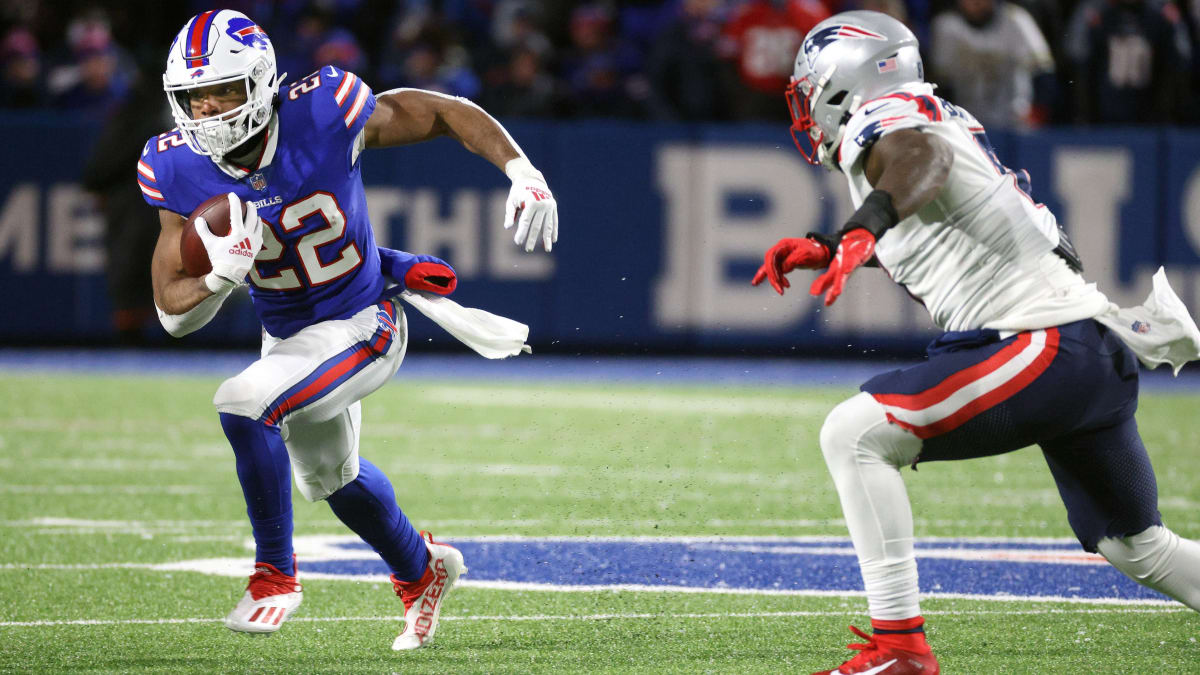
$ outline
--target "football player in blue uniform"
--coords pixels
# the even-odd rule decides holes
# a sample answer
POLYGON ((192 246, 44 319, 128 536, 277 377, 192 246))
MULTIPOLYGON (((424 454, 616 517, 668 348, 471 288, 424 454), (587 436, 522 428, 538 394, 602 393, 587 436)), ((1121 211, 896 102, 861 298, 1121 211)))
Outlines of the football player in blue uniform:
POLYGON ((410 289, 449 294, 456 286, 454 271, 442 260, 376 247, 369 221, 359 159, 363 149, 401 145, 448 135, 506 172, 512 181, 504 227, 516 227, 515 242, 530 252, 539 241, 548 252, 557 236, 557 206, 547 184, 506 131, 484 111, 465 99, 403 88, 377 95, 358 76, 328 65, 281 88, 271 41, 260 27, 238 11, 206 11, 188 21, 171 45, 163 81, 177 128, 148 140, 137 167, 137 180, 147 202, 159 210, 161 231, 152 263, 154 297, 162 325, 177 337, 206 325, 235 287, 248 281, 253 305, 263 327, 262 358, 220 385, 213 400, 234 455, 256 545, 256 564, 245 593, 224 622, 232 631, 275 632, 302 601, 292 547, 291 474, 307 500, 326 500, 338 518, 379 553, 405 606, 406 626, 392 646, 397 650, 420 648, 434 637, 444 595, 466 567, 459 551, 415 530, 398 506, 388 477, 359 454, 361 399, 391 379, 406 352, 407 332, 403 311, 385 295, 385 276, 410 289), (230 233, 214 236, 202 218, 195 222, 213 269, 201 279, 184 274, 179 243, 188 214, 211 196, 223 194, 230 200, 230 233))

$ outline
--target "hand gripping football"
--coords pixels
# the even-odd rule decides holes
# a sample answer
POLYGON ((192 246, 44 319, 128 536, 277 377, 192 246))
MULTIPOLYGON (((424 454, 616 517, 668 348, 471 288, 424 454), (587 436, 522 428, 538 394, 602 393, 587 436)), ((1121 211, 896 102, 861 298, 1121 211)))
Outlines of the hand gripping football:
MULTIPOLYGON (((190 277, 203 277, 213 269, 203 242, 195 229, 195 219, 202 216, 213 235, 226 236, 231 229, 229 199, 226 193, 222 193, 209 198, 198 206, 189 216, 184 224, 180 242, 180 254, 185 274, 190 277)), ((245 205, 242 203, 243 217, 245 214, 245 205)))

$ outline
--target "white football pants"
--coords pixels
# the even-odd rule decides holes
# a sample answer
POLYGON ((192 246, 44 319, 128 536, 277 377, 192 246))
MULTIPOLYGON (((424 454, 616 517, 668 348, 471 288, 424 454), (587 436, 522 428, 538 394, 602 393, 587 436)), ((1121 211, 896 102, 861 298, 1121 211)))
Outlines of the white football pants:
POLYGON ((381 318, 380 305, 369 306, 348 319, 322 322, 305 328, 289 338, 280 340, 264 333, 261 358, 235 376, 222 383, 213 398, 218 411, 279 424, 299 491, 311 502, 323 499, 357 477, 359 468, 359 442, 361 423, 361 400, 391 379, 404 359, 408 339, 406 319, 402 309, 394 302, 395 322, 381 318))

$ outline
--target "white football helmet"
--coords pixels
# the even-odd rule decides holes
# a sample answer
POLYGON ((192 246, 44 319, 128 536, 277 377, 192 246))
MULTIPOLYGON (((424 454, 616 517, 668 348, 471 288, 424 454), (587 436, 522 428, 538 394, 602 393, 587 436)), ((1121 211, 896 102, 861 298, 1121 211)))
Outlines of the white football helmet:
POLYGON ((916 37, 904 24, 885 14, 873 11, 857 10, 837 14, 819 23, 807 34, 797 55, 792 79, 786 94, 793 122, 791 130, 798 149, 810 163, 836 168, 834 158, 846 124, 859 106, 908 84, 925 80, 916 37))
POLYGON ((219 161, 232 149, 264 128, 270 121, 273 111, 273 100, 279 84, 273 47, 264 30, 242 13, 231 10, 210 10, 193 17, 177 35, 170 48, 163 82, 174 120, 184 139, 193 151, 219 161), (195 88, 234 82, 245 89, 246 103, 222 114, 206 118, 193 119, 188 93, 195 88))

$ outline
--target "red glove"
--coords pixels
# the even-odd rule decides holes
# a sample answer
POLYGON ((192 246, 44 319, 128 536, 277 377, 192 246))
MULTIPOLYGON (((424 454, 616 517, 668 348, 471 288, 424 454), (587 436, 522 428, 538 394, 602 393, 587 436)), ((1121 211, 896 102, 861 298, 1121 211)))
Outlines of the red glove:
POLYGON ((448 295, 455 290, 457 283, 456 275, 448 265, 432 262, 417 262, 406 271, 404 277, 404 283, 407 288, 415 290, 427 291, 442 295, 448 295))
POLYGON ((764 256, 764 264, 758 269, 751 283, 756 286, 766 278, 779 295, 784 295, 784 289, 789 288, 791 283, 783 276, 797 268, 808 269, 819 269, 829 264, 831 253, 828 247, 812 238, 783 238, 767 251, 764 256))
POLYGON ((872 258, 877 238, 869 230, 860 227, 848 231, 842 236, 835 256, 828 269, 815 280, 810 288, 810 294, 815 296, 826 292, 824 306, 831 306, 842 292, 846 281, 856 269, 872 258))

